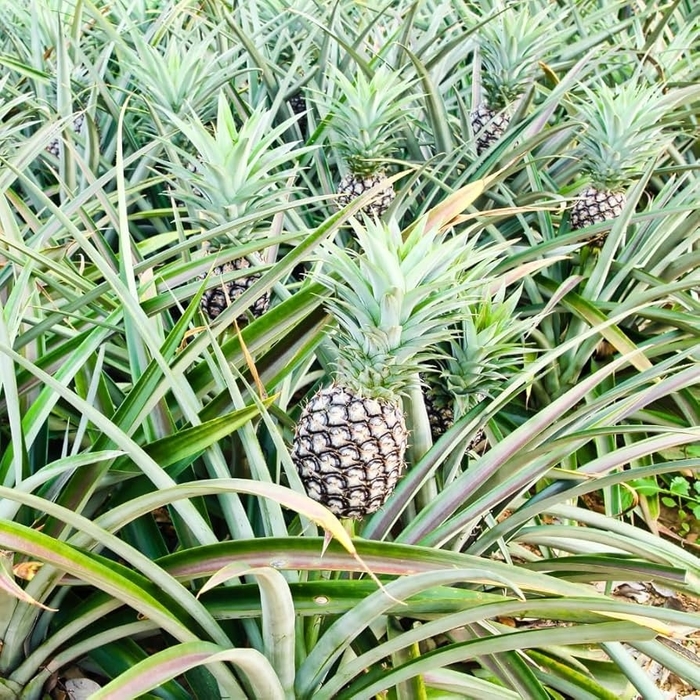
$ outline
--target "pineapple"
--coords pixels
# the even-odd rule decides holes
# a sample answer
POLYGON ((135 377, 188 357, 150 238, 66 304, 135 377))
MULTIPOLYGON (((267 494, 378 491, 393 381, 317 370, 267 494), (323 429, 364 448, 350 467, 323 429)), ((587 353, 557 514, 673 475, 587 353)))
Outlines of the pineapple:
MULTIPOLYGON (((505 299, 505 291, 502 287, 494 296, 484 289, 478 302, 467 304, 467 314, 459 326, 459 331, 451 341, 445 353, 446 359, 441 362, 442 372, 425 376, 424 397, 434 439, 439 438, 453 423, 482 401, 494 396, 516 368, 523 354, 522 337, 532 324, 532 320, 518 320, 516 315, 519 293, 514 293, 505 299)), ((484 440, 484 430, 480 430, 471 440, 469 445, 472 449, 484 440)))
MULTIPOLYGON (((70 89, 66 91, 71 97, 76 94, 84 93, 88 87, 88 71, 82 66, 76 66, 72 72, 70 89)), ((72 123, 72 129, 75 135, 79 137, 84 137, 86 130, 86 116, 84 112, 80 112, 73 116, 72 123)), ((60 156, 60 147, 61 139, 57 136, 50 141, 45 149, 47 153, 57 158, 60 156)), ((58 76, 55 77, 56 85, 58 85, 58 76)), ((55 96, 57 105, 59 97, 55 96)), ((56 92, 60 91, 57 86, 56 92)))
MULTIPOLYGON (((196 153, 191 154, 187 148, 181 152, 186 165, 179 170, 180 179, 187 185, 174 191, 174 196, 185 203, 192 219, 196 220, 206 229, 216 229, 221 231, 212 237, 205 254, 213 262, 210 272, 199 277, 208 280, 201 302, 201 309, 210 320, 215 319, 262 276, 252 269, 263 262, 259 256, 231 257, 236 248, 259 240, 263 249, 265 232, 269 227, 269 221, 254 220, 242 223, 237 223, 257 211, 283 204, 290 188, 283 189, 294 173, 293 159, 309 149, 295 149, 295 143, 275 143, 292 120, 273 127, 274 113, 259 108, 250 114, 239 128, 222 91, 219 97, 216 123, 211 128, 196 119, 185 123, 172 114, 173 120, 189 140, 196 153)), ((262 315, 269 306, 269 295, 266 291, 247 310, 255 317, 262 315)), ((247 318, 244 313, 236 320, 240 323, 246 322, 247 318)))
POLYGON ((434 442, 445 433, 454 423, 454 400, 447 387, 443 377, 436 373, 442 370, 435 365, 431 372, 423 375, 423 397, 433 440, 434 442))
MULTIPOLYGON (((205 291, 200 302, 202 310, 210 320, 214 320, 233 302, 253 285, 260 277, 260 273, 252 273, 226 282, 222 280, 220 285, 209 288, 205 291)), ((213 278, 222 278, 226 274, 250 269, 250 263, 244 256, 214 267, 209 275, 213 278)), ((265 292, 255 300, 250 308, 253 317, 259 317, 269 308, 270 300, 269 293, 265 292)), ((244 314, 237 319, 238 324, 245 323, 247 319, 244 314)), ((200 276, 199 279, 203 280, 207 276, 200 276)))
MULTIPOLYGON (((73 118, 72 125, 73 132, 80 137, 84 136, 85 118, 85 113, 79 113, 73 118)), ((58 158, 60 154, 60 137, 54 137, 45 148, 46 152, 54 157, 58 158)))
POLYGON ((308 107, 303 93, 299 91, 290 96, 288 100, 288 104, 293 114, 298 117, 298 124, 302 134, 305 134, 308 130, 308 124, 307 111, 308 107))
POLYGON ((545 31, 549 21, 544 10, 534 16, 522 2, 519 6, 513 5, 502 11, 478 30, 477 49, 479 58, 475 62, 475 71, 473 108, 470 114, 470 122, 475 141, 477 153, 481 155, 491 148, 504 134, 509 126, 517 103, 534 82, 540 62, 544 61, 553 43, 552 32, 545 31))
MULTIPOLYGON (((654 159, 658 158, 673 138, 665 129, 663 121, 676 102, 674 94, 664 92, 663 86, 644 84, 643 79, 633 78, 622 84, 611 87, 601 82, 594 90, 583 86, 583 95, 577 101, 578 116, 585 128, 579 138, 577 152, 583 172, 590 178, 590 183, 574 202, 570 214, 572 230, 576 230, 615 219, 620 215, 626 204, 626 189, 654 159)), ((601 245, 607 235, 603 233, 588 240, 593 246, 601 245)))
MULTIPOLYGON (((334 96, 327 105, 332 133, 333 143, 342 159, 345 172, 337 188, 337 204, 341 209, 368 190, 386 181, 387 161, 396 151, 399 131, 405 125, 405 114, 412 97, 406 93, 410 86, 397 72, 382 68, 375 72, 371 79, 367 79, 360 71, 352 82, 338 70, 332 70, 330 77, 334 90, 334 96)), ((388 183, 362 210, 369 218, 378 219, 385 213, 395 196, 393 185, 388 183)), ((323 97, 316 100, 322 103, 323 97)))
POLYGON ((342 518, 361 518, 379 509, 391 494, 403 470, 408 438, 401 397, 435 354, 435 345, 449 337, 448 325, 460 315, 459 293, 466 256, 462 236, 446 240, 444 235, 416 225, 404 240, 395 223, 368 221, 365 229, 354 222, 362 256, 329 244, 322 254, 327 275, 318 277, 331 293, 325 305, 338 323, 334 339, 338 354, 333 384, 319 390, 303 409, 296 428, 291 454, 308 495, 342 518))

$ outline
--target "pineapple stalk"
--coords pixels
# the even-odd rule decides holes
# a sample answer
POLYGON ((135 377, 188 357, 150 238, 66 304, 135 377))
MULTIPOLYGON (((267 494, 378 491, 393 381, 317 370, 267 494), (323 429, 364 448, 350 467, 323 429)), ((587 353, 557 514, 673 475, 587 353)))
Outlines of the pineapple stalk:
MULTIPOLYGON (((409 460, 411 464, 417 464, 424 455, 428 452, 432 445, 432 432, 430 419, 425 402, 421 400, 423 390, 420 383, 420 376, 416 376, 415 380, 408 389, 407 398, 407 423, 411 437, 411 441, 408 447, 409 453, 409 460)), ((421 487, 416 496, 418 510, 421 510, 439 496, 438 486, 435 479, 427 479, 421 487)))
POLYGON ((340 517, 361 518, 379 509, 390 496, 404 468, 408 437, 402 400, 420 370, 434 357, 436 344, 450 338, 449 324, 461 315, 459 295, 467 251, 461 236, 446 240, 443 234, 416 225, 403 241, 401 232, 396 225, 369 221, 366 228, 354 224, 362 254, 353 253, 332 244, 322 252, 326 274, 318 277, 330 292, 326 305, 338 324, 333 337, 339 353, 332 384, 319 390, 302 410, 293 440, 292 457, 308 494, 340 517))

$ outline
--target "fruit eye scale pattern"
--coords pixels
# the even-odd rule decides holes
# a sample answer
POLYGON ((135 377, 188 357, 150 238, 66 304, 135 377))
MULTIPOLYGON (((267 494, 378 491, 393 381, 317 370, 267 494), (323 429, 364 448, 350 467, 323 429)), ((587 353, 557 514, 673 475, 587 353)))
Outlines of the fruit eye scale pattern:
POLYGON ((588 187, 579 195, 571 209, 571 228, 576 230, 613 219, 620 216, 626 203, 626 195, 621 192, 613 192, 597 190, 593 187, 588 187))
POLYGON ((362 398, 340 385, 336 384, 317 393, 306 406, 303 419, 298 423, 292 455, 310 497, 322 503, 339 517, 356 518, 375 512, 382 506, 395 487, 402 470, 408 434, 402 412, 397 404, 384 399, 362 398))
MULTIPOLYGON (((205 291, 200 301, 200 307, 210 320, 214 320, 233 302, 245 292, 256 282, 260 279, 262 273, 254 273, 228 281, 221 279, 223 275, 250 268, 250 264, 246 258, 238 258, 230 262, 226 262, 222 265, 214 267, 211 272, 211 276, 217 279, 219 283, 205 291)), ((260 317, 270 306, 270 295, 266 291, 251 305, 250 310, 255 318, 260 317)), ((247 322, 247 315, 243 314, 236 319, 239 325, 247 322)), ((202 280, 206 279, 207 275, 200 275, 198 279, 202 280)))
POLYGON ((507 111, 497 112, 493 110, 484 103, 480 103, 470 114, 470 122, 476 141, 477 154, 482 154, 488 150, 503 137, 510 123, 510 116, 507 111))
MULTIPOLYGON (((337 190, 337 203, 340 208, 344 207, 373 187, 378 185, 387 178, 382 174, 377 174, 372 176, 360 177, 349 173, 342 178, 337 190)), ((380 192, 362 209, 371 218, 380 218, 388 209, 395 197, 395 191, 391 183, 387 182, 386 188, 380 192)))

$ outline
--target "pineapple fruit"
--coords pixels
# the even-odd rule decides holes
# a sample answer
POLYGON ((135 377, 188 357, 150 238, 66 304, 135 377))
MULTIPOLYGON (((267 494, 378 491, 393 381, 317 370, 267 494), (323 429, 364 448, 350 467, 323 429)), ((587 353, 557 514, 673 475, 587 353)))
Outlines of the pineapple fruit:
POLYGON ((423 375, 423 398, 433 440, 434 442, 445 433, 454 424, 454 399, 447 387, 443 377, 438 373, 442 371, 440 367, 436 366, 431 368, 430 372, 423 375))
POLYGON ((308 119, 307 114, 308 106, 305 98, 302 92, 298 91, 289 97, 288 104, 293 114, 298 117, 298 124, 302 134, 305 134, 308 130, 308 119))
POLYGON ((351 389, 343 384, 335 384, 317 392, 305 408, 298 425, 292 454, 307 492, 311 498, 323 504, 339 517, 360 518, 379 509, 394 490, 403 469, 408 436, 403 412, 397 400, 365 395, 359 387, 351 389))
POLYGON ((548 21, 543 11, 533 16, 523 2, 506 8, 483 25, 478 31, 478 59, 475 63, 475 69, 473 109, 470 113, 470 122, 478 155, 483 154, 502 138, 509 126, 517 103, 534 82, 541 62, 545 60, 552 44, 551 34, 546 31, 548 21))
MULTIPOLYGON (((440 371, 425 376, 424 398, 434 440, 440 437, 453 423, 482 401, 496 395, 500 388, 517 369, 523 356, 522 338, 531 324, 531 320, 518 320, 516 311, 520 293, 516 292, 506 298, 503 287, 492 296, 484 287, 478 301, 465 304, 467 312, 458 327, 458 331, 450 341, 439 364, 440 371)), ((469 448, 473 448, 484 440, 484 431, 480 430, 471 439, 469 448)))
MULTIPOLYGON (((259 108, 251 113, 239 127, 222 91, 219 97, 216 123, 210 128, 197 119, 187 122, 171 116, 193 147, 181 151, 185 164, 178 173, 183 185, 172 194, 186 205, 191 218, 206 228, 219 231, 211 239, 205 254, 212 262, 211 270, 199 279, 207 279, 206 289, 201 299, 201 309, 210 320, 215 319, 234 301, 260 279, 261 275, 254 267, 263 263, 259 256, 231 257, 230 253, 240 246, 259 241, 264 250, 264 239, 270 223, 256 219, 249 223, 236 223, 255 212, 284 202, 290 188, 283 189, 294 175, 294 158, 309 149, 295 149, 295 143, 276 143, 293 119, 273 127, 274 113, 259 108), (226 257, 222 265, 219 260, 226 257)), ((263 292, 247 310, 255 317, 262 315, 270 305, 269 293, 263 292)), ((242 324, 248 320, 245 313, 236 320, 242 324)))
MULTIPOLYGON (((583 125, 577 151, 582 170, 590 179, 590 184, 575 200, 570 212, 571 226, 574 231, 611 220, 621 215, 626 203, 626 189, 650 163, 661 155, 672 139, 666 129, 663 121, 675 103, 675 95, 664 92, 662 86, 645 84, 642 79, 633 78, 622 84, 611 87, 601 82, 595 90, 584 87, 582 97, 576 102, 578 117, 583 125)), ((603 232, 587 241, 594 246, 603 244, 607 234, 603 232)))
MULTIPOLYGON (((208 288, 204 292, 200 302, 201 309, 210 320, 214 320, 233 302, 251 287, 260 277, 260 273, 252 273, 226 281, 222 280, 220 285, 208 288)), ((210 276, 215 279, 222 279, 226 274, 250 269, 250 263, 246 258, 242 257, 214 267, 211 271, 210 276)), ((255 300, 249 310, 255 318, 259 317, 269 308, 270 300, 270 294, 266 292, 255 300)), ((244 314, 237 319, 238 324, 245 323, 247 319, 244 314)), ((199 276, 202 281, 206 276, 199 276)))
MULTIPOLYGON (((70 95, 85 93, 88 87, 88 71, 82 66, 76 66, 71 73, 71 84, 70 89, 65 91, 70 95)), ((84 112, 78 112, 72 119, 71 125, 74 134, 79 137, 84 137, 86 130, 86 116, 84 112)), ((48 143, 45 149, 47 153, 57 158, 60 156, 60 149, 61 139, 58 135, 48 143)), ((58 99, 55 95, 54 97, 58 104, 58 99)), ((56 84, 59 78, 56 76, 56 84)), ((58 93, 58 86, 56 89, 58 93)))
POLYGON ((404 239, 396 224, 368 221, 365 229, 355 222, 355 230, 362 254, 355 254, 330 244, 323 251, 325 274, 317 277, 330 292, 325 306, 338 323, 334 338, 338 355, 333 384, 318 391, 303 409, 296 428, 291 454, 308 496, 328 507, 337 517, 361 518, 380 509, 392 492, 403 470, 408 437, 401 397, 434 355, 436 344, 450 337, 449 324, 461 314, 459 293, 466 256, 462 237, 445 240, 445 235, 418 225, 404 239))
MULTIPOLYGON (((337 188, 337 205, 342 208, 367 191, 387 180, 387 160, 397 151, 399 131, 405 125, 407 108, 413 97, 406 94, 410 86, 397 72, 381 68, 368 80, 359 70, 353 82, 338 70, 333 70, 330 74, 334 97, 325 105, 325 97, 317 97, 317 101, 328 110, 332 135, 333 144, 342 159, 345 172, 337 188)), ((370 218, 377 219, 385 213, 395 196, 393 185, 386 181, 386 186, 361 210, 370 218)))
MULTIPOLYGON (((85 118, 85 113, 79 113, 73 118, 72 125, 73 132, 80 137, 84 136, 85 118)), ((45 148, 46 152, 54 157, 58 158, 60 154, 60 137, 54 137, 45 148)))

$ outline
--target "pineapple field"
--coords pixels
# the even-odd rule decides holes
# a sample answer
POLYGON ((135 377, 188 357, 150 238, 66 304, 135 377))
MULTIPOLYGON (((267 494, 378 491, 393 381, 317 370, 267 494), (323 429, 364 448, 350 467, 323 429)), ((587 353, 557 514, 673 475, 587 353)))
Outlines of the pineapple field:
POLYGON ((700 697, 700 8, 694 0, 334 0, 0 0, 0 700, 458 700, 666 700, 700 697))

